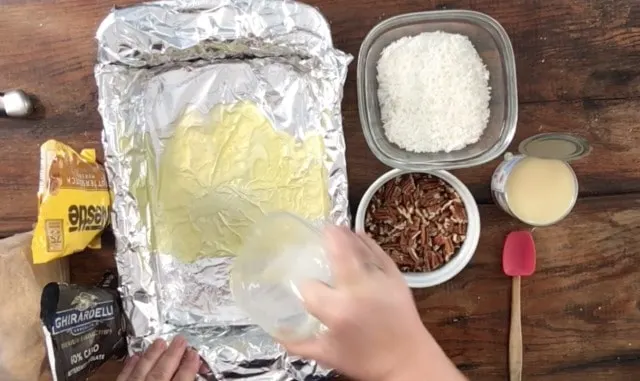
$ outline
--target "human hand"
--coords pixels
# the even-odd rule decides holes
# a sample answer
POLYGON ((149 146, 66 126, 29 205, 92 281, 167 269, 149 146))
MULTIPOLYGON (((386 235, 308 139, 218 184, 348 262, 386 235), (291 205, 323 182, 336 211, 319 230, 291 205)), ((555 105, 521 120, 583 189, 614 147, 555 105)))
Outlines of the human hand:
POLYGON ((302 288, 301 293, 308 311, 328 327, 327 331, 308 341, 282 343, 290 353, 315 360, 346 375, 359 380, 376 381, 411 381, 422 380, 459 381, 466 380, 449 360, 422 324, 410 292, 402 275, 393 261, 367 234, 355 234, 345 228, 330 227, 326 232, 327 251, 334 281, 333 287, 317 281, 307 283, 302 288))
POLYGON ((169 346, 161 339, 156 340, 142 355, 135 355, 129 359, 116 381, 194 381, 197 373, 202 364, 198 353, 192 349, 187 349, 187 343, 185 339, 180 336, 174 338, 169 346))

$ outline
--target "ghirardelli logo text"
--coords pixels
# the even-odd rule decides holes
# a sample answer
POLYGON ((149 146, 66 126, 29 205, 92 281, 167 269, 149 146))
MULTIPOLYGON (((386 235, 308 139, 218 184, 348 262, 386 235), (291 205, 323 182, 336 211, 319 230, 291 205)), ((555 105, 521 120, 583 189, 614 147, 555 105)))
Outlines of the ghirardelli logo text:
POLYGON ((89 293, 84 292, 77 295, 73 300, 71 304, 72 308, 63 311, 59 311, 56 315, 52 329, 52 334, 56 335, 64 332, 68 332, 75 336, 80 335, 87 332, 100 323, 114 319, 114 301, 98 302, 98 297, 89 293))

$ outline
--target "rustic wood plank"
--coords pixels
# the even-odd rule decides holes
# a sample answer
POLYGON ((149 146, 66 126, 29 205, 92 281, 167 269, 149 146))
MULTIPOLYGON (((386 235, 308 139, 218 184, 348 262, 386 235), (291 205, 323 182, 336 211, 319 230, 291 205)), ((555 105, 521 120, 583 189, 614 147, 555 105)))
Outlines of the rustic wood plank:
MULTIPOLYGON (((77 148, 94 147, 100 149, 99 138, 101 122, 96 109, 96 91, 92 70, 95 54, 94 34, 98 24, 112 6, 110 1, 67 0, 54 3, 22 0, 14 0, 4 4, 0 13, 0 53, 0 84, 9 88, 20 87, 39 96, 39 106, 35 118, 28 120, 0 119, 0 141, 4 142, 0 156, 0 196, 4 201, 0 207, 0 237, 28 229, 35 219, 38 164, 38 146, 47 139, 56 138, 77 148)), ((518 58, 521 101, 537 100, 636 96, 639 90, 634 72, 629 68, 638 61, 640 28, 635 25, 640 17, 640 2, 607 0, 578 2, 567 1, 453 1, 445 2, 396 0, 375 5, 369 0, 348 3, 326 0, 316 0, 317 4, 331 22, 337 46, 355 55, 366 32, 382 18, 403 12, 441 8, 470 8, 487 12, 498 18, 512 35, 518 58), (593 75, 600 79, 587 87, 587 78, 593 75)), ((537 132, 566 131, 583 135, 593 142, 595 150, 591 157, 575 164, 581 180, 582 195, 611 194, 640 191, 639 140, 640 100, 615 101, 579 101, 563 103, 522 104, 517 141, 537 132)), ((386 170, 371 154, 363 139, 356 105, 355 64, 351 64, 343 105, 353 206, 374 178, 386 170)), ((495 163, 480 168, 458 172, 482 202, 489 201, 488 180, 495 163)), ((120 0, 115 5, 131 4, 129 0, 120 0)))
MULTIPOLYGON (((613 101, 584 101, 525 104, 520 105, 517 133, 508 151, 515 153, 520 142, 530 136, 547 132, 561 132, 574 134, 586 138, 592 146, 592 151, 588 156, 571 164, 579 179, 580 192, 581 196, 603 195, 636 192, 640 191, 640 118, 640 100, 615 100, 613 101)), ((354 209, 361 197, 371 183, 380 175, 389 169, 378 161, 367 147, 364 141, 354 105, 344 103, 345 127, 351 202, 354 209)), ((468 185, 478 201, 482 203, 491 202, 489 179, 502 158, 499 158, 483 166, 453 171, 462 180, 468 185)))
MULTIPOLYGON (((336 46, 355 56, 367 31, 381 19, 404 12, 449 8, 469 8, 489 13, 503 24, 512 38, 519 68, 519 92, 522 103, 543 102, 521 105, 518 141, 537 132, 564 131, 582 135, 593 143, 594 153, 573 165, 581 180, 582 195, 600 195, 640 191, 640 161, 640 100, 615 100, 640 96, 638 61, 640 57, 640 3, 630 0, 543 1, 539 0, 427 0, 355 1, 314 0, 332 24, 336 46), (611 99, 595 101, 581 99, 611 99)), ((639 195, 583 199, 569 218, 556 227, 536 230, 539 262, 537 274, 523 282, 525 369, 526 380, 633 380, 640 377, 639 292, 640 287, 638 241, 640 230, 639 195)), ((39 96, 38 110, 33 120, 0 120, 0 141, 4 142, 0 155, 0 236, 28 229, 34 221, 39 145, 48 138, 56 138, 78 148, 99 147, 100 120, 96 111, 96 90, 92 70, 95 54, 93 36, 98 24, 114 3, 120 5, 134 3, 128 0, 106 1, 67 0, 54 2, 34 0, 4 0, 0 9, 0 87, 21 88, 39 96)), ((455 360, 475 380, 505 379, 508 320, 509 280, 499 273, 501 237, 518 226, 492 205, 481 206, 484 228, 481 245, 470 267, 453 281, 444 286, 415 293, 425 322, 455 360)), ((386 169, 371 155, 362 138, 356 106, 355 67, 352 63, 345 91, 344 109, 352 203, 354 207, 367 186, 386 169)), ((105 270, 113 266, 112 238, 107 238, 104 250, 74 255, 71 261, 74 282, 89 284, 98 281, 105 270)), ((488 179, 496 162, 480 168, 456 171, 481 201, 488 201, 488 179)), ((113 380, 121 364, 111 362, 96 379, 113 380)))
POLYGON ((489 14, 502 24, 512 40, 516 58, 520 100, 525 102, 559 100, 592 99, 637 97, 640 91, 640 78, 636 63, 640 55, 640 3, 634 1, 602 0, 573 1, 569 0, 552 1, 530 0, 427 0, 423 1, 395 0, 381 2, 374 0, 351 1, 346 8, 343 2, 319 0, 313 3, 317 4, 331 22, 335 45, 356 56, 362 39, 375 24, 384 19, 398 14, 439 9, 469 9, 489 14))
MULTIPOLYGON (((487 13, 502 23, 512 39, 520 72, 519 78, 520 100, 531 101, 566 99, 635 97, 640 95, 640 72, 636 64, 640 54, 640 3, 630 0, 546 1, 534 0, 428 0, 424 1, 402 0, 385 1, 363 0, 346 2, 331 0, 311 0, 311 4, 318 6, 332 24, 335 45, 356 56, 362 39, 373 26, 384 18, 403 13, 441 9, 471 9, 487 13)), ((94 34, 99 22, 113 5, 119 6, 133 4, 134 0, 98 1, 70 0, 51 2, 27 0, 4 1, 0 21, 3 38, 0 45, 4 60, 0 60, 0 84, 9 87, 22 87, 44 97, 49 110, 68 110, 89 100, 94 86, 90 70, 95 58, 94 34)))
POLYGON ((102 248, 97 250, 86 250, 81 253, 77 253, 69 257, 69 263, 71 279, 71 283, 85 285, 94 285, 99 283, 106 272, 111 271, 117 272, 114 254, 115 250, 115 240, 111 228, 103 233, 102 240, 102 248))
MULTIPOLYGON (((572 214, 556 226, 536 229, 534 233, 537 249, 537 273, 522 280, 522 302, 524 357, 523 379, 530 381, 583 380, 622 381, 639 379, 640 373, 640 286, 640 248, 638 238, 640 231, 640 195, 582 199, 572 214)), ((442 286, 419 291, 415 294, 423 320, 453 359, 475 381, 506 379, 507 363, 511 280, 501 273, 501 251, 504 238, 508 232, 519 228, 518 224, 493 206, 481 206, 483 228, 478 250, 470 266, 450 282, 442 286)))
MULTIPOLYGON (((537 248, 537 272, 522 281, 522 305, 524 348, 524 379, 530 381, 628 381, 640 378, 640 258, 640 194, 590 198, 579 201, 573 213, 555 227, 539 228, 534 231, 537 248)), ((493 205, 481 205, 480 210, 483 228, 478 249, 471 263, 461 274, 442 286, 421 290, 414 293, 423 321, 458 366, 474 381, 506 380, 511 279, 501 272, 501 252, 503 240, 508 232, 523 227, 493 205)), ((108 243, 102 252, 72 256, 71 266, 75 281, 95 282, 113 262, 108 243)), ((119 369, 119 363, 113 363, 94 380, 113 380, 119 369)))
MULTIPOLYGON (((593 146, 593 151, 589 156, 573 164, 580 181, 581 195, 602 195, 635 192, 640 191, 640 100, 616 100, 612 101, 587 101, 523 104, 520 111, 518 131, 511 150, 516 151, 518 142, 536 133, 559 131, 574 133, 587 138, 593 146)), ((101 151, 98 113, 88 113, 86 121, 94 127, 78 133, 75 126, 65 124, 60 120, 56 120, 56 127, 31 126, 29 121, 23 121, 20 128, 0 129, 0 141, 9 142, 0 152, 0 162, 5 164, 0 168, 0 198, 6 201, 0 204, 0 237, 30 228, 36 217, 36 197, 39 160, 38 155, 39 144, 47 139, 55 138, 65 142, 77 149, 94 147, 101 151)), ((376 178, 389 169, 375 159, 366 145, 359 123, 356 106, 352 103, 345 103, 343 108, 350 188, 351 206, 355 208, 366 189, 376 178)), ((498 160, 477 168, 454 171, 470 187, 479 202, 490 202, 489 183, 492 172, 498 164, 498 160)))

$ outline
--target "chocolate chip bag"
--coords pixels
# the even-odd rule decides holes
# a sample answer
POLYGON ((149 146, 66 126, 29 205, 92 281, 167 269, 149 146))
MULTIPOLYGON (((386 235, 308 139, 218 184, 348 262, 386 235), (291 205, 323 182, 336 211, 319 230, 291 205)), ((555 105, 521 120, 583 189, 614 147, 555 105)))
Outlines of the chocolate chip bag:
POLYGON ((43 289, 41 301, 41 319, 52 373, 55 381, 68 381, 85 380, 104 363, 113 357, 124 357, 126 353, 126 321, 117 289, 117 278, 112 274, 107 274, 98 287, 87 287, 57 283, 50 283, 43 289))
POLYGON ((38 196, 38 219, 34 232, 32 247, 34 263, 43 263, 81 251, 87 248, 100 249, 100 237, 103 230, 108 225, 111 197, 108 189, 105 169, 97 162, 95 149, 86 149, 78 153, 68 146, 54 140, 50 140, 41 145, 41 163, 38 196))

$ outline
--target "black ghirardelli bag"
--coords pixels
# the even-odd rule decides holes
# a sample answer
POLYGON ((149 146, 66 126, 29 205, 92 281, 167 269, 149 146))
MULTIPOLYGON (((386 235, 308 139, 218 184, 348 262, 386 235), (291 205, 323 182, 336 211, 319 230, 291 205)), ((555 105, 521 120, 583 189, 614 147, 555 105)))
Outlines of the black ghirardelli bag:
POLYGON ((117 278, 112 274, 107 274, 98 287, 87 287, 58 283, 49 283, 43 290, 41 301, 41 318, 51 370, 55 381, 76 381, 85 380, 101 365, 113 357, 123 357, 126 353, 126 322, 117 288, 117 278))

